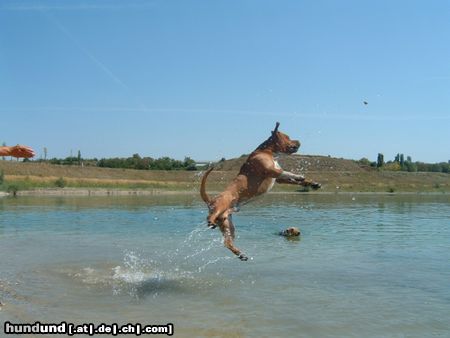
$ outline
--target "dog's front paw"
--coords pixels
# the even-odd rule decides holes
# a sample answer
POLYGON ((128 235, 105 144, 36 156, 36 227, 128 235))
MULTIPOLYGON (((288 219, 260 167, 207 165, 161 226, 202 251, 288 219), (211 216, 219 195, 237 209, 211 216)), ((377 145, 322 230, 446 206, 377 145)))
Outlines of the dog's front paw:
POLYGON ((248 259, 248 257, 244 254, 241 253, 238 257, 241 261, 247 261, 248 259))
POLYGON ((311 187, 315 190, 316 190, 321 188, 321 184, 316 182, 313 182, 311 185, 311 187))
POLYGON ((208 227, 211 229, 214 229, 218 226, 216 224, 212 223, 208 223, 208 227))

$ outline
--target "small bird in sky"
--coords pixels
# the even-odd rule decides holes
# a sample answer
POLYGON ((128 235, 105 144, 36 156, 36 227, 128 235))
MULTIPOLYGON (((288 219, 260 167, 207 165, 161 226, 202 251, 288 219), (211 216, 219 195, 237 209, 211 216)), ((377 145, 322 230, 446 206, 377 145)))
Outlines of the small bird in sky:
POLYGON ((368 105, 368 102, 367 101, 363 101, 364 105, 368 105))

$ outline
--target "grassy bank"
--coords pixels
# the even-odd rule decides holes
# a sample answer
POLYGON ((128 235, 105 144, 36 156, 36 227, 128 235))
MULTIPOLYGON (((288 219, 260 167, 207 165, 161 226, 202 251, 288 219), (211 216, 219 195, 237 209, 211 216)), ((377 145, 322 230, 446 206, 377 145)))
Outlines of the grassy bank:
MULTIPOLYGON (((154 171, 54 165, 30 162, 26 163, 6 161, 0 161, 0 171, 4 172, 3 181, 0 185, 0 191, 26 191, 40 189, 98 189, 121 190, 173 191, 181 191, 197 193, 200 185, 201 172, 195 171, 154 171)), ((403 192, 450 193, 450 175, 442 173, 417 173, 382 171, 357 166, 347 160, 315 158, 308 157, 308 163, 314 163, 307 168, 303 162, 301 172, 307 177, 322 183, 322 192, 334 193, 339 192, 403 192)), ((235 163, 228 161, 213 171, 208 179, 207 191, 220 191, 236 174, 239 163, 238 159, 235 163)), ((298 186, 282 185, 275 185, 274 191, 283 192, 294 192, 300 190, 298 186)), ((283 163, 284 167, 295 172, 299 165, 295 163, 283 163)))

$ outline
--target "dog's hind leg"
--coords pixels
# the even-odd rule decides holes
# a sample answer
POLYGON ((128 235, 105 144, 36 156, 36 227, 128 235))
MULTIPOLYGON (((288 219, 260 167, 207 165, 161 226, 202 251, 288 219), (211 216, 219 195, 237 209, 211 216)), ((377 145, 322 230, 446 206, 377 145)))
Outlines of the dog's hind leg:
POLYGON ((232 222, 231 218, 231 214, 227 214, 229 215, 224 216, 221 221, 220 224, 220 228, 222 232, 224 239, 224 245, 231 251, 240 259, 243 261, 247 261, 248 257, 244 254, 236 247, 234 246, 235 230, 234 224, 232 222))
POLYGON ((207 217, 207 222, 208 226, 210 229, 214 229, 221 223, 222 223, 225 218, 228 217, 229 212, 226 207, 225 209, 219 205, 214 207, 210 209, 210 213, 207 217))

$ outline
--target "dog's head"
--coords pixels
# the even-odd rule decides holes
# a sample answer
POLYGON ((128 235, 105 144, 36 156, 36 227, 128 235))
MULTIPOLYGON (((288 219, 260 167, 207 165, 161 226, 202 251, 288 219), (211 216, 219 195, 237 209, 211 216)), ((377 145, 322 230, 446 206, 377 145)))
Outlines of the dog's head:
POLYGON ((295 237, 300 236, 301 233, 299 229, 295 227, 290 227, 279 233, 283 236, 290 237, 295 237))
POLYGON ((266 148, 270 146, 274 152, 278 153, 282 153, 291 154, 297 152, 300 146, 300 142, 297 140, 290 140, 289 136, 277 130, 280 124, 281 123, 277 122, 276 123, 275 129, 271 132, 272 134, 260 147, 266 148))

